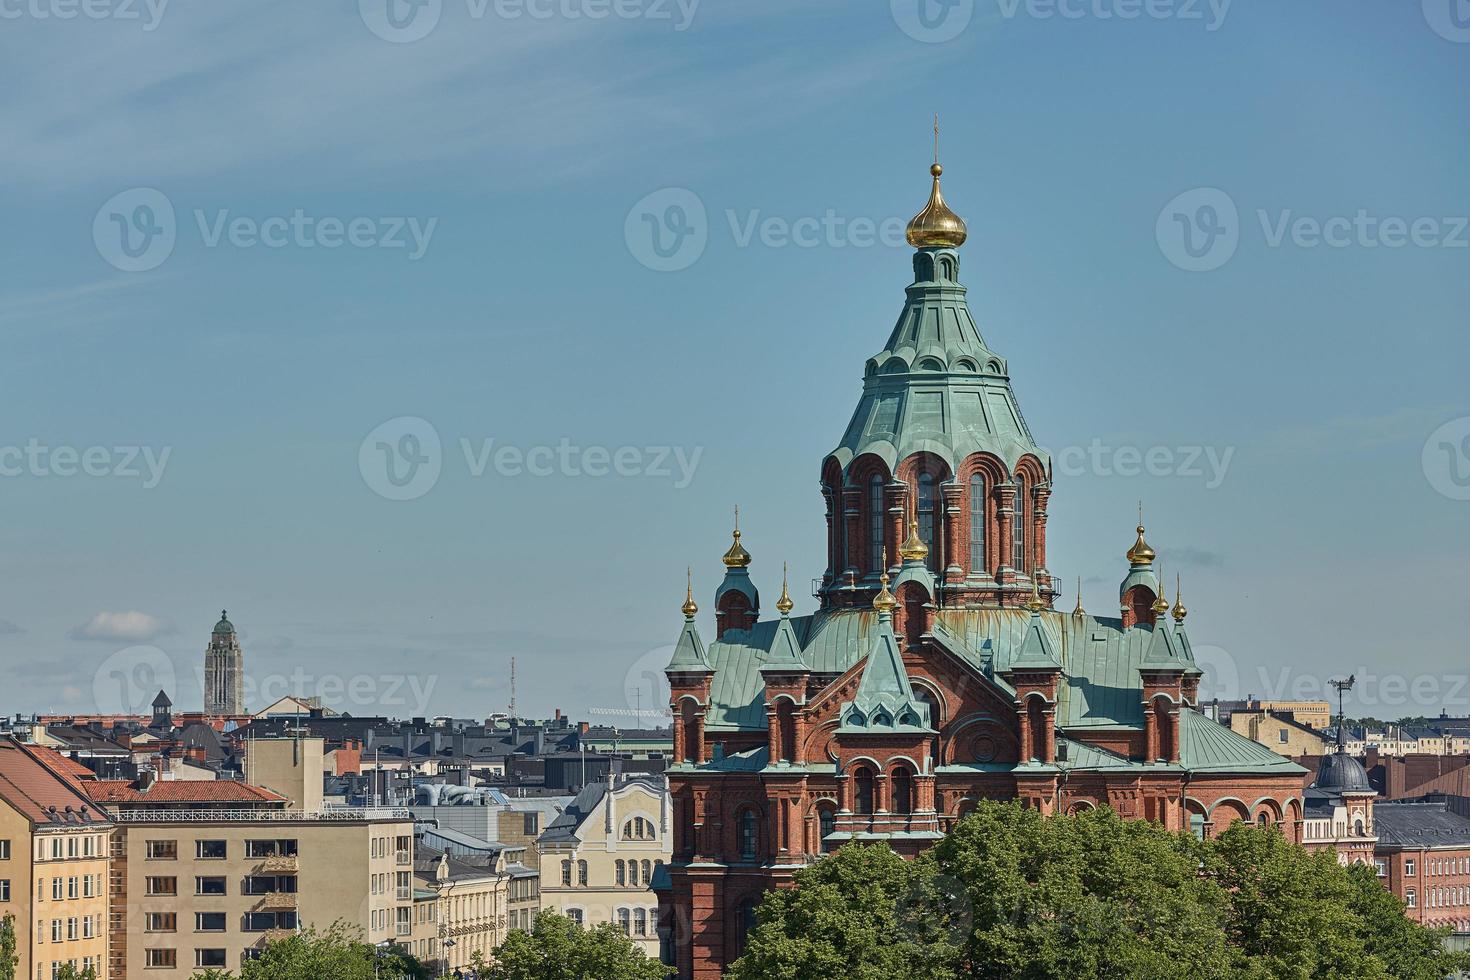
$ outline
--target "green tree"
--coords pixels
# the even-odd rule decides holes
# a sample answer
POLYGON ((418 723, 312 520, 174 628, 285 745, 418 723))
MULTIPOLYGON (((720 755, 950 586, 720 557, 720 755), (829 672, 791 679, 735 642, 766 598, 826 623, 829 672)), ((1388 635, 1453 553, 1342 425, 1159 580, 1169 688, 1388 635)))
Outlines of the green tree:
POLYGON ((14 915, 6 914, 0 924, 0 980, 16 980, 15 973, 18 960, 14 915))
POLYGON ((476 974, 489 980, 664 980, 674 972, 646 956, 621 930, 608 923, 587 930, 563 916, 542 911, 536 918, 531 932, 514 931, 494 952, 492 965, 476 955, 474 966, 476 974))
MULTIPOLYGON (((433 973, 417 960, 398 947, 379 948, 362 941, 360 932, 337 922, 325 932, 309 929, 280 940, 268 943, 259 957, 246 962, 240 973, 240 980, 429 980, 433 973)), ((231 974, 225 971, 209 970, 194 975, 190 980, 230 980, 231 974)))
POLYGON ((79 970, 68 962, 61 965, 57 973, 57 980, 96 980, 97 976, 95 968, 89 967, 79 970))
POLYGON ((767 894, 744 956, 733 967, 734 980, 853 978, 1023 980, 1125 976, 1153 980, 1204 976, 1229 980, 1384 980, 1435 980, 1470 967, 1470 957, 1444 952, 1441 935, 1405 918, 1403 905, 1377 881, 1371 868, 1342 868, 1331 853, 1311 854, 1273 830, 1238 824, 1208 842, 1143 821, 1125 821, 1106 809, 1050 819, 1017 803, 986 803, 926 855, 907 863, 885 847, 849 846, 798 875, 796 888, 767 894))

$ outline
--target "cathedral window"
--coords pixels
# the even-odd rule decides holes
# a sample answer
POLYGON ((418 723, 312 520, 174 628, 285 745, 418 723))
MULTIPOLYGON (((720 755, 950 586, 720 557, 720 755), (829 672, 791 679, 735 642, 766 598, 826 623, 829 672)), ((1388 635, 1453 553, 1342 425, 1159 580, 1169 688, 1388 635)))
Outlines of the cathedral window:
POLYGON ((1013 520, 1013 545, 1012 568, 1023 574, 1027 573, 1026 564, 1027 518, 1029 513, 1028 491, 1024 478, 1018 476, 1015 482, 1016 489, 1013 520))
POLYGON ((856 770, 854 774, 854 793, 855 797, 854 806, 855 812, 862 815, 871 815, 874 811, 874 775, 871 769, 863 767, 856 770))
POLYGON ((826 839, 836 832, 836 811, 829 807, 822 807, 818 812, 820 843, 820 849, 822 853, 829 853, 835 845, 826 839))
POLYGON ((884 482, 881 476, 875 474, 869 482, 869 511, 868 515, 869 531, 869 567, 872 572, 878 573, 882 572, 884 544, 884 509, 883 498, 884 482))
POLYGON ((986 569, 986 481, 982 474, 975 474, 970 477, 969 494, 969 570, 971 575, 983 573, 986 569))
POLYGON ((917 484, 917 519, 919 536, 928 547, 927 564, 931 571, 936 570, 940 550, 936 536, 938 521, 936 502, 937 493, 935 476, 930 472, 919 473, 917 484))
POLYGON ((900 768, 893 771, 891 784, 893 800, 891 810, 896 813, 903 814, 911 813, 913 808, 913 781, 912 776, 906 768, 900 768))
POLYGON ((754 809, 747 809, 741 813, 740 824, 740 852, 741 860, 747 862, 753 862, 757 859, 759 838, 758 817, 754 809))

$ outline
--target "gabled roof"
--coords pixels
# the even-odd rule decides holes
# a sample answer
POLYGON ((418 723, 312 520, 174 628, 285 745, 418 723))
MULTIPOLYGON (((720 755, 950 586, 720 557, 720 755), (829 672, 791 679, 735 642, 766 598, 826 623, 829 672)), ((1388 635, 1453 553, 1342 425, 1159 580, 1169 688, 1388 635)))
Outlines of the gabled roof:
POLYGON ((1180 710, 1180 766, 1193 772, 1243 772, 1285 774, 1305 774, 1307 770, 1258 743, 1233 732, 1192 709, 1180 710))
POLYGON ((81 782, 67 777, 39 758, 33 749, 9 737, 0 739, 0 798, 35 827, 42 828, 61 826, 108 826, 110 822, 106 814, 81 792, 81 782))
POLYGON ((693 619, 686 620, 667 670, 689 672, 709 672, 711 668, 706 656, 705 647, 693 619))
POLYGON ((1010 664, 1010 670, 1060 670, 1062 666, 1052 644, 1050 635, 1044 627, 1039 612, 1034 612, 1026 628, 1019 653, 1010 664))
POLYGON ((163 780, 152 783, 145 791, 132 782, 115 780, 98 780, 82 785, 92 801, 98 803, 118 803, 158 805, 199 803, 218 804, 236 803, 247 804, 285 804, 286 798, 263 788, 241 782, 226 780, 163 780))
POLYGON ((1413 848, 1455 847, 1460 848, 1470 846, 1470 819, 1451 812, 1445 802, 1414 802, 1382 801, 1373 806, 1374 823, 1380 845, 1413 848))
POLYGON ((778 622, 774 638, 766 659, 760 668, 761 672, 806 672, 808 668, 801 655, 800 645, 788 617, 783 616, 778 622))
POLYGON ((863 671, 858 691, 853 701, 842 706, 839 733, 874 733, 889 732, 918 733, 931 731, 928 706, 915 696, 890 619, 885 615, 880 617, 872 650, 863 671))

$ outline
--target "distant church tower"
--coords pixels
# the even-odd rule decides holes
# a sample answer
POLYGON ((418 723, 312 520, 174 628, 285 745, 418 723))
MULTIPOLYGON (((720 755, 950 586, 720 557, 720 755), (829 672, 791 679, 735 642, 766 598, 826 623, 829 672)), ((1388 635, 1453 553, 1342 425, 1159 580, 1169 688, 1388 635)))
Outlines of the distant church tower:
POLYGON ((215 625, 205 655, 204 683, 205 687, 204 713, 212 715, 243 715, 245 711, 243 691, 243 654, 234 628, 228 619, 226 611, 222 611, 220 621, 215 625))

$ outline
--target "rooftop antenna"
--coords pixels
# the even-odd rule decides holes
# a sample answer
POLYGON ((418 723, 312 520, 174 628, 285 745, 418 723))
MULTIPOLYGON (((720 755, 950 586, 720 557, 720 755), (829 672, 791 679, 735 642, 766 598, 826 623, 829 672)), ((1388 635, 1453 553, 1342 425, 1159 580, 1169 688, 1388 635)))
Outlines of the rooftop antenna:
POLYGON ((1355 673, 1344 680, 1329 680, 1330 685, 1337 691, 1339 702, 1339 719, 1337 737, 1338 752, 1346 752, 1346 723, 1344 703, 1345 692, 1351 690, 1355 684, 1355 673))
POLYGON ((516 658, 512 657, 511 662, 510 685, 511 694, 509 706, 509 713, 512 721, 516 720, 516 658))

